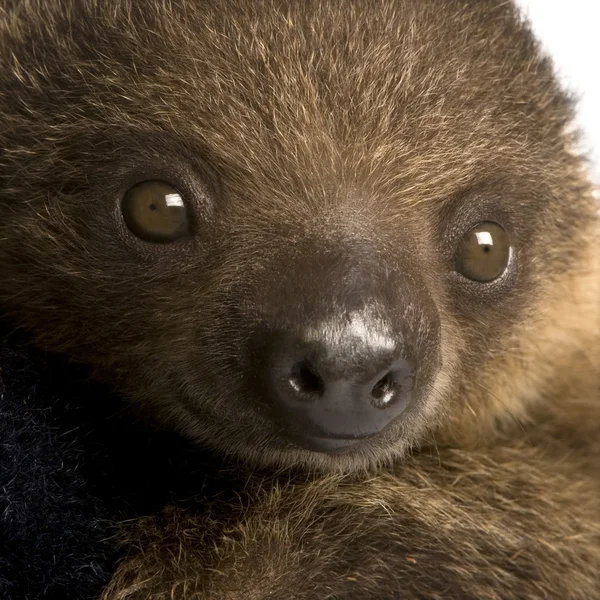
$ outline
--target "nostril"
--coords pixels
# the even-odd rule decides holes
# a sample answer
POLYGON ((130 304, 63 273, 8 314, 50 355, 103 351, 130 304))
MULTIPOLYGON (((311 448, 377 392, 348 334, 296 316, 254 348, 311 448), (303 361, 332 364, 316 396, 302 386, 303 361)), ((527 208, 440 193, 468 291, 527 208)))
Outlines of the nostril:
POLYGON ((307 362, 300 362, 293 366, 289 381, 290 385, 298 395, 308 400, 313 400, 323 395, 325 389, 325 385, 323 380, 313 368, 307 362))
POLYGON ((376 382, 371 391, 371 403, 374 407, 384 409, 389 407, 393 403, 399 392, 401 387, 395 374, 390 371, 376 382))

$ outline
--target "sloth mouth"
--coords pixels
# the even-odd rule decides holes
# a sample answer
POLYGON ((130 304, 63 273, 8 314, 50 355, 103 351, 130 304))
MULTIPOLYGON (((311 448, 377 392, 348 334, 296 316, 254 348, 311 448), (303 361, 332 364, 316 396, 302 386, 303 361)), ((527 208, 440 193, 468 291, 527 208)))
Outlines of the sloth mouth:
POLYGON ((369 436, 357 437, 346 437, 326 435, 306 435, 290 434, 291 441, 296 445, 310 451, 322 453, 334 453, 356 445, 369 436))

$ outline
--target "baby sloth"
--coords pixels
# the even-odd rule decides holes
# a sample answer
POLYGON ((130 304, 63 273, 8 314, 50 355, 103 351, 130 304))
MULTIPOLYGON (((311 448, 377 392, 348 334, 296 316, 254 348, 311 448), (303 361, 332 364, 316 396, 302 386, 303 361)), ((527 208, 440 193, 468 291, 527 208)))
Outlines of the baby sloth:
POLYGON ((246 482, 235 501, 218 494, 199 509, 176 507, 123 528, 125 558, 105 593, 105 599, 469 599, 600 598, 600 488, 598 386, 599 265, 597 208, 571 126, 572 106, 515 7, 504 0, 260 0, 256 1, 4 0, 0 1, 0 245, 2 313, 33 334, 39 347, 90 365, 99 381, 109 381, 145 417, 223 455, 223 471, 234 472, 246 482))

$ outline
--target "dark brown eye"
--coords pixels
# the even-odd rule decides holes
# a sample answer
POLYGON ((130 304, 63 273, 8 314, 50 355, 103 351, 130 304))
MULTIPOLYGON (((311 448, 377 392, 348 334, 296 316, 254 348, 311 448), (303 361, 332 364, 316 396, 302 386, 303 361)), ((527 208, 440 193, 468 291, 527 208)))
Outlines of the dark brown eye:
POLYGON ((507 233, 500 225, 494 222, 482 222, 473 228, 464 236, 459 245, 456 257, 455 267, 457 271, 469 279, 479 282, 489 282, 495 280, 503 274, 508 264, 511 251, 507 233))
POLYGON ((150 180, 139 183, 128 190, 122 201, 122 213, 126 225, 136 236, 146 241, 162 243, 172 242, 188 234, 189 230, 189 221, 186 207, 181 193, 168 183, 158 180, 150 180))

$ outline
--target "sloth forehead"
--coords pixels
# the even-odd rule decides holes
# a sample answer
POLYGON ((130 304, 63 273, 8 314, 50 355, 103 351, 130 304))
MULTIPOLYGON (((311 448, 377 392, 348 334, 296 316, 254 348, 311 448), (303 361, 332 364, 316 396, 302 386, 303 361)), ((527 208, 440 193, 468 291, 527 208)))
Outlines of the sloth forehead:
POLYGON ((501 168, 519 170, 564 127, 566 102, 554 85, 548 64, 536 54, 534 43, 505 2, 364 1, 349 3, 340 1, 264 2, 145 3, 121 2, 33 2, 0 16, 0 32, 7 41, 1 52, 4 80, 13 79, 17 94, 57 146, 84 143, 72 137, 84 121, 89 134, 119 139, 131 133, 168 132, 194 153, 200 149, 219 168, 251 187, 276 189, 296 171, 309 188, 345 183, 358 194, 376 192, 389 196, 391 190, 435 189, 442 195, 471 180, 477 171, 501 168))

